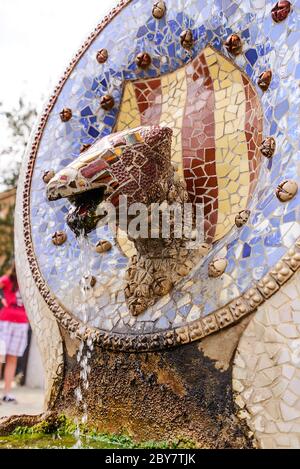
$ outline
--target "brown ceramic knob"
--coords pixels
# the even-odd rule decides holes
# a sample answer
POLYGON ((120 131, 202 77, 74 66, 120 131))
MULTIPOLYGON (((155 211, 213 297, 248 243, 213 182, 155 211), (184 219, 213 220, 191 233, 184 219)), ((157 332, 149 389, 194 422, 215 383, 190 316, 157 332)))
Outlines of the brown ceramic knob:
POLYGON ((71 109, 67 108, 64 108, 60 113, 60 117, 62 122, 66 122, 70 120, 72 117, 72 113, 71 109))
POLYGON ((216 278, 221 276, 225 271, 228 263, 226 259, 224 258, 215 258, 208 266, 208 273, 209 277, 211 277, 216 278))
POLYGON ((84 289, 89 289, 89 287, 93 288, 96 284, 97 283, 97 279, 94 276, 90 275, 84 275, 80 282, 84 289))
POLYGON ((138 67, 142 69, 147 69, 151 64, 151 57, 148 53, 144 52, 142 52, 137 55, 135 60, 138 67))
POLYGON ((242 42, 240 38, 237 34, 231 34, 233 35, 229 36, 225 43, 225 47, 226 47, 229 53, 235 56, 239 55, 242 51, 242 42))
POLYGON ((258 85, 261 89, 261 90, 265 92, 268 89, 271 82, 272 77, 272 73, 271 70, 270 70, 263 72, 259 77, 258 81, 258 85))
POLYGON ((91 276, 90 282, 90 286, 93 288, 96 284, 97 281, 95 277, 93 276, 91 276))
POLYGON ((96 60, 97 58, 98 63, 102 64, 106 62, 108 58, 108 53, 107 49, 103 48, 102 49, 98 51, 96 55, 96 60))
POLYGON ((211 249, 212 245, 211 245, 207 243, 201 243, 198 248, 198 253, 202 256, 204 256, 208 254, 208 253, 211 249))
POLYGON ((278 199, 282 202, 286 202, 291 200, 297 194, 298 190, 298 185, 296 181, 292 180, 285 180, 277 186, 276 191, 276 195, 278 199))
POLYGON ((243 225, 247 223, 250 215, 250 210, 242 210, 236 215, 235 219, 235 223, 238 228, 242 227, 243 225))
POLYGON ((157 1, 153 4, 152 13, 153 17, 157 19, 161 19, 165 14, 166 10, 166 6, 164 1, 157 1))
POLYGON ((188 50, 189 50, 193 47, 194 41, 192 30, 188 29, 183 31, 182 32, 180 35, 180 40, 182 47, 188 50))
POLYGON ((83 144, 80 149, 80 153, 82 153, 91 147, 91 144, 83 144))
POLYGON ((43 181, 47 184, 49 183, 51 179, 55 176, 55 172, 52 170, 47 170, 49 171, 45 171, 43 175, 43 181))
POLYGON ((107 111, 112 109, 114 105, 114 100, 113 96, 109 95, 104 95, 101 99, 100 103, 102 108, 103 109, 107 111))
POLYGON ((112 248, 112 244, 109 241, 105 240, 100 240, 96 245, 95 249, 97 253, 103 253, 108 251, 112 248))
POLYGON ((67 236, 65 232, 63 231, 58 231, 54 233, 52 237, 52 241, 54 245, 59 246, 65 243, 66 239, 67 241, 67 236))
POLYGON ((262 155, 269 159, 270 158, 274 155, 276 147, 276 143, 274 138, 273 137, 269 137, 265 139, 264 139, 260 147, 260 152, 261 150, 262 155))
POLYGON ((276 3, 276 4, 271 11, 272 17, 273 20, 277 23, 278 23, 286 19, 290 12, 291 8, 291 3, 288 1, 284 0, 276 3))

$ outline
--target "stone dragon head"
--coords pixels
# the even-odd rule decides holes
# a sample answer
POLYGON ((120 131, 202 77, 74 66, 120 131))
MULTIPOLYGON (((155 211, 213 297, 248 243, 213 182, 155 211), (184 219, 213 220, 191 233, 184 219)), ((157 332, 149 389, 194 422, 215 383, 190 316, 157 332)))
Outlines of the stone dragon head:
MULTIPOLYGON (((118 209, 120 195, 126 196, 128 205, 139 202, 149 207, 154 203, 178 203, 183 204, 189 200, 185 187, 185 183, 176 179, 171 161, 171 150, 172 130, 167 127, 149 126, 116 133, 103 138, 88 149, 73 162, 54 176, 47 185, 47 194, 49 201, 65 198, 69 198, 75 207, 68 215, 67 222, 77 235, 81 230, 86 233, 96 227, 98 219, 95 215, 97 206, 103 202, 110 202, 118 209)), ((137 254, 130 259, 126 276, 125 295, 129 308, 134 315, 139 314, 155 302, 157 298, 168 293, 179 280, 191 270, 197 257, 186 248, 186 239, 183 237, 175 239, 171 234, 169 239, 164 239, 159 229, 159 235, 154 239, 134 239, 137 254)))

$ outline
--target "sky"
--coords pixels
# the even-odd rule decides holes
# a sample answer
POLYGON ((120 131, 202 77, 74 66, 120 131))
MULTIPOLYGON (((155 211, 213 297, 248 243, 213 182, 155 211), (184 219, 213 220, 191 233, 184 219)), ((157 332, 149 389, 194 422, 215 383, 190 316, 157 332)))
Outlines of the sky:
POLYGON ((20 95, 25 95, 37 105, 40 101, 42 96, 48 96, 54 86, 82 43, 110 9, 117 4, 117 0, 52 0, 48 1, 34 0, 0 0, 0 64, 1 69, 0 78, 0 100, 10 107, 17 102, 20 95))
MULTIPOLYGON (((52 0, 48 1, 34 0, 0 0, 0 101, 8 110, 17 105, 20 96, 23 96, 40 111, 44 101, 50 94, 78 49, 95 27, 103 18, 118 2, 117 0, 52 0)), ((0 115, 0 148, 8 143, 8 132, 3 120, 0 115)), ((5 156, 0 157, 0 172, 9 165, 13 165, 14 155, 5 156)), ((4 188, 0 186, 0 190, 4 188)))

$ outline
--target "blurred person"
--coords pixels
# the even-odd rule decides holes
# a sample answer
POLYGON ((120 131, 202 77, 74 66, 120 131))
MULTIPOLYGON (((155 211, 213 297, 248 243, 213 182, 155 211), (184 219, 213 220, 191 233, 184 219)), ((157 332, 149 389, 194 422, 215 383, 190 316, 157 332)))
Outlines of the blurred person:
MULTIPOLYGON (((5 351, 6 349, 4 340, 0 338, 0 379, 2 378, 1 373, 2 363, 5 363, 5 351)), ((4 308, 4 304, 2 296, 0 296, 0 310, 3 306, 4 308)))
MULTIPOLYGON (((5 352, 6 354, 5 349, 6 351, 5 343, 2 338, 1 340, 0 338, 0 371, 1 369, 1 364, 5 362, 5 352)), ((1 376, 1 372, 0 374, 1 376)))
POLYGON ((14 263, 8 273, 0 278, 0 287, 3 292, 3 297, 2 301, 3 307, 0 311, 0 346, 2 343, 2 355, 5 359, 4 380, 4 389, 3 402, 16 403, 16 400, 11 393, 12 386, 16 371, 18 357, 22 357, 27 346, 28 330, 28 320, 19 290, 15 267, 14 263))

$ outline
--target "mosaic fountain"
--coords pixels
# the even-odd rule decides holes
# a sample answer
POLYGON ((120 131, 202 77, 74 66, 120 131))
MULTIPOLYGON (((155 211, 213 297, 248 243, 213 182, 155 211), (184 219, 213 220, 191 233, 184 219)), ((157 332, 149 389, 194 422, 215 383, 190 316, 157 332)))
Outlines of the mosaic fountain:
POLYGON ((171 0, 161 1, 123 0, 94 30, 70 64, 39 119, 24 162, 18 190, 16 233, 17 268, 24 301, 43 357, 47 377, 46 408, 75 418, 88 415, 88 422, 102 431, 127 432, 138 440, 184 438, 194 440, 201 447, 300 447, 300 292, 299 283, 300 249, 299 134, 298 125, 300 97, 299 38, 300 2, 260 0, 171 0), (203 216, 202 240, 193 252, 186 247, 184 238, 158 242, 133 240, 98 223, 97 211, 105 199, 118 208, 120 194, 126 194, 132 203, 189 202, 201 208, 203 216), (81 376, 85 376, 85 385, 78 391, 81 376))

